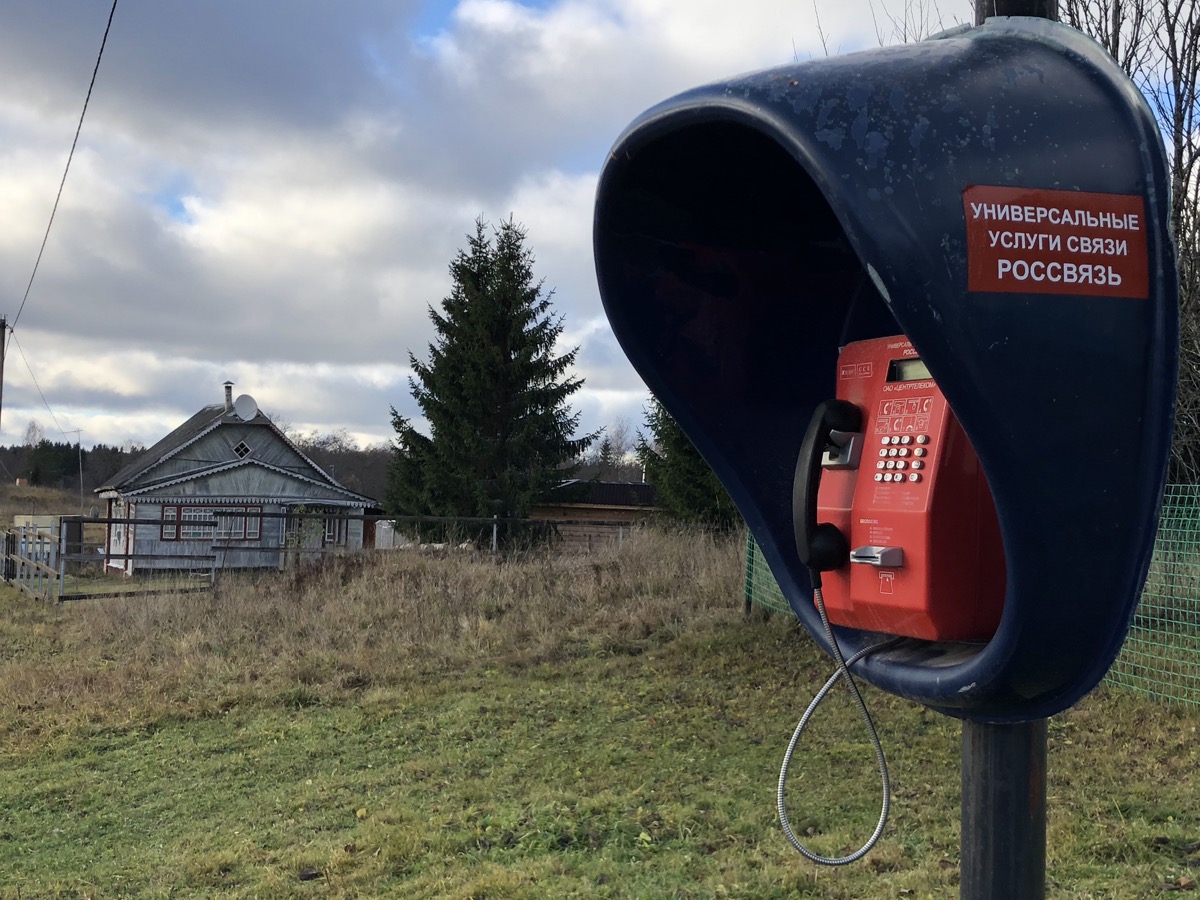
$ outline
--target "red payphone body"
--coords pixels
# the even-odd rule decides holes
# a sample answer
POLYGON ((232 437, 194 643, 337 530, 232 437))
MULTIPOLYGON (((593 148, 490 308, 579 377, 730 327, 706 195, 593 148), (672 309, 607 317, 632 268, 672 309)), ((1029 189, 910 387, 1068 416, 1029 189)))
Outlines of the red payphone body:
POLYGON ((942 642, 988 640, 998 627, 1005 591, 1005 568, 1002 543, 992 496, 975 453, 943 395, 908 339, 901 336, 851 343, 842 350, 838 361, 837 398, 855 405, 862 413, 859 447, 851 453, 840 447, 823 455, 816 517, 839 528, 851 549, 848 563, 823 574, 823 596, 829 618, 834 624, 942 642))

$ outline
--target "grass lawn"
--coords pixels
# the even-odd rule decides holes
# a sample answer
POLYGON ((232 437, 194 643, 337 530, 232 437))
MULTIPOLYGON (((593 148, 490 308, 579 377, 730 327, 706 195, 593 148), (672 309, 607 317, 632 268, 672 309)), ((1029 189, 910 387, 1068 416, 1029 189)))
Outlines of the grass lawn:
MULTIPOLYGON (((7 620, 0 628, 0 897, 364 897, 445 898, 674 897, 949 898, 957 896, 959 724, 874 690, 866 691, 892 765, 894 814, 884 839, 862 863, 836 870, 818 869, 791 850, 779 829, 774 804, 778 767, 794 722, 831 667, 785 616, 743 618, 736 591, 724 606, 706 597, 705 574, 670 579, 683 598, 670 614, 652 620, 638 599, 620 601, 641 624, 631 632, 615 619, 582 632, 566 626, 556 641, 523 628, 481 643, 479 622, 457 624, 459 645, 472 633, 470 654, 392 645, 373 667, 347 643, 327 660, 317 614, 296 597, 354 591, 352 580, 370 574, 346 569, 329 582, 291 583, 277 600, 297 603, 291 657, 265 642, 243 648, 238 618, 277 601, 261 586, 252 606, 203 607, 221 598, 97 600, 54 606, 6 596, 7 620), (210 632, 187 616, 188 608, 218 619, 210 632)), ((1199 715, 1103 688, 1050 724, 1048 897, 1141 898, 1191 887, 1200 845, 1199 715)), ((788 808, 795 830, 826 855, 851 850, 870 832, 878 813, 877 774, 856 711, 838 690, 817 716, 792 765, 788 808)), ((515 577, 490 561, 445 564, 477 566, 479 608, 502 623, 503 591, 485 580, 515 577)), ((624 592, 615 570, 590 563, 567 573, 613 596, 624 592)), ((573 616, 565 589, 553 591, 563 623, 573 616)), ((529 577, 552 581, 551 562, 529 577)), ((457 596, 452 582, 440 581, 443 598, 457 596)))

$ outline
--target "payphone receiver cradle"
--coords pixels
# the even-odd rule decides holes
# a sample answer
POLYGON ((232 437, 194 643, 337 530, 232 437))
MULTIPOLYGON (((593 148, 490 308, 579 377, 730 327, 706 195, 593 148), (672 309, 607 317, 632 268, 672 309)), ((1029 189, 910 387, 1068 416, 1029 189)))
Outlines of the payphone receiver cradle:
POLYGON ((822 402, 815 410, 798 458, 794 488, 794 521, 797 551, 801 561, 812 572, 817 573, 839 568, 849 561, 850 549, 846 536, 835 526, 828 523, 817 523, 815 501, 821 470, 819 465, 836 432, 849 435, 859 432, 862 426, 861 410, 853 404, 840 399, 822 402))

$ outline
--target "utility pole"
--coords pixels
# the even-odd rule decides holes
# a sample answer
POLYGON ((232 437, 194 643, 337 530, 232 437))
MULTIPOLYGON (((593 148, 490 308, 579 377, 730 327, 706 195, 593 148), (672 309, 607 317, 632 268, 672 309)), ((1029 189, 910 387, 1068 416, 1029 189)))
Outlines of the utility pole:
POLYGON ((3 394, 4 364, 8 333, 8 328, 6 316, 0 315, 0 414, 2 414, 3 404, 3 394))

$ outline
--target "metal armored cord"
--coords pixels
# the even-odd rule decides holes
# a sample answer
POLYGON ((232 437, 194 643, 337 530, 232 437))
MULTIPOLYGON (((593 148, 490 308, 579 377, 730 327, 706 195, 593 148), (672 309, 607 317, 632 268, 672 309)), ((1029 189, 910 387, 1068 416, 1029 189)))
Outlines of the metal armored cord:
POLYGON ((865 648, 852 655, 848 661, 844 658, 828 618, 820 585, 820 574, 813 572, 812 577, 814 588, 814 601, 837 664, 837 670, 814 697, 798 723, 786 750, 780 771, 777 794, 777 809, 783 831, 794 848, 810 861, 827 866, 843 866, 859 860, 874 847, 884 832, 890 811, 890 781, 886 759, 878 734, 864 700, 848 667, 865 657, 894 645, 902 639, 892 638, 865 648), (794 833, 786 813, 785 792, 790 762, 800 737, 819 705, 838 680, 844 678, 855 701, 872 743, 881 780, 882 797, 880 818, 872 834, 858 850, 842 857, 827 857, 816 853, 804 846, 794 833))

